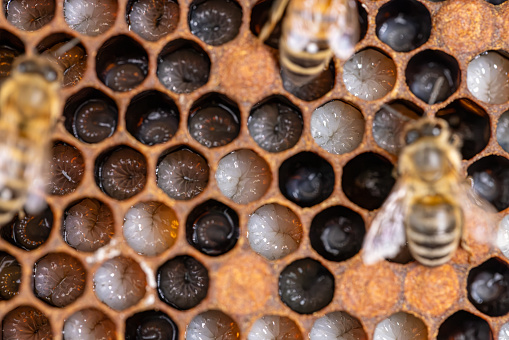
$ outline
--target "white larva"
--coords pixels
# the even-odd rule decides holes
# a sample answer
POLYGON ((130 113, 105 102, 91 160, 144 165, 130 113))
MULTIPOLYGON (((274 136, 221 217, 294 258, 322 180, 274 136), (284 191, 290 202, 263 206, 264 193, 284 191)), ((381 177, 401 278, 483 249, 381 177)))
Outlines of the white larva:
POLYGON ((316 320, 309 335, 310 340, 366 340, 367 338, 362 326, 359 321, 348 314, 347 313, 338 311, 329 313, 322 317, 316 320))
POLYGON ((499 224, 497 238, 496 242, 498 247, 504 255, 508 258, 509 258, 509 214, 503 218, 499 224))
POLYGON ((410 339, 415 340, 428 340, 428 334, 426 326, 421 320, 414 316, 403 312, 400 312, 392 315, 378 324, 375 329, 373 340, 406 340, 410 339))
POLYGON ((186 340, 235 340, 240 339, 240 331, 235 321, 221 311, 215 310, 210 310, 200 314, 193 318, 187 327, 186 334, 186 340))
POLYGON ((299 246, 302 236, 302 226, 300 221, 293 211, 286 207, 276 204, 267 204, 257 209, 251 216, 248 222, 248 238, 251 248, 257 253, 270 260, 276 260, 282 258, 296 250, 299 246))
POLYGON ((90 36, 96 36, 108 30, 115 22, 117 10, 117 0, 66 0, 64 3, 64 17, 66 22, 72 29, 82 34, 90 36))
POLYGON ((500 117, 498 121, 496 134, 497 140, 501 147, 507 152, 509 152, 509 111, 505 111, 500 117))
POLYGON ((352 106, 341 101, 334 100, 316 109, 313 113, 311 119, 311 133, 317 144, 327 151, 333 154, 342 154, 353 151, 361 142, 363 137, 365 127, 364 120, 362 113, 352 106))
POLYGON ((143 255, 152 256, 158 255, 171 247, 175 242, 178 230, 178 220, 173 210, 162 203, 156 202, 140 202, 129 209, 125 216, 123 228, 124 237, 131 248, 143 255))
POLYGON ((112 320, 99 310, 94 308, 88 308, 77 312, 72 315, 65 321, 64 325, 63 334, 64 340, 94 340, 98 339, 107 340, 111 340, 116 339, 116 327, 112 320))
POLYGON ((471 93, 477 98, 482 101, 493 104, 501 104, 509 101, 509 59, 494 51, 489 51, 476 56, 469 64, 467 68, 467 86, 471 93))
POLYGON ((509 322, 504 324, 503 324, 501 328, 498 336, 498 340, 509 340, 509 322))
POLYGON ((354 54, 345 64, 343 70, 343 80, 348 91, 359 98, 366 100, 375 100, 381 98, 391 91, 395 84, 396 78, 396 67, 393 61, 383 54, 373 49, 367 49, 354 54))
POLYGON ((256 320, 252 327, 247 339, 250 340, 284 340, 288 339, 297 340, 303 339, 301 332, 295 322, 287 317, 272 315, 268 315, 256 320))

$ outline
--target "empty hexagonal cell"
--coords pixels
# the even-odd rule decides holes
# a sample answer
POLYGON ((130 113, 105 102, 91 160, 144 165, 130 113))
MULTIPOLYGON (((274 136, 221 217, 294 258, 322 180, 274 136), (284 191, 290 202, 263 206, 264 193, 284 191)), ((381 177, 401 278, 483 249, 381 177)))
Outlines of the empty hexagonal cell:
POLYGON ((393 89, 396 81, 396 67, 392 59, 377 50, 372 48, 368 48, 354 54, 345 64, 343 70, 343 79, 346 89, 355 96, 365 100, 375 100, 383 97, 393 89))
POLYGON ((137 42, 131 38, 125 35, 121 35, 110 38, 102 45, 97 52, 96 61, 96 71, 99 79, 108 87, 114 91, 123 92, 129 91, 141 84, 147 75, 148 71, 148 55, 142 46, 137 42))
POLYGON ((338 311, 329 313, 315 321, 309 335, 310 340, 348 339, 366 340, 367 336, 360 322, 355 318, 345 312, 338 311))
POLYGON ((116 310, 124 310, 138 303, 144 296, 146 292, 146 287, 147 283, 145 274, 140 266, 137 262, 130 258, 118 256, 103 263, 95 272, 93 280, 95 293, 98 299, 110 307, 116 310))
POLYGON ((473 102, 467 99, 459 99, 450 104, 446 108, 441 110, 436 113, 436 117, 444 119, 448 122, 452 132, 459 136, 462 141, 461 152, 464 159, 470 159, 484 149, 488 143, 490 136, 490 125, 489 118, 485 111, 473 102))
POLYGON ((279 96, 269 98, 254 106, 251 111, 248 121, 248 126, 249 132, 254 141, 263 149, 270 152, 280 152, 292 148, 299 141, 303 127, 303 121, 301 113, 299 109, 284 97, 279 96))
POLYGON ((118 109, 114 100, 99 90, 90 87, 81 90, 67 99, 64 109, 65 125, 67 131, 83 142, 90 143, 98 143, 109 137, 115 132, 118 122, 118 109))
POLYGON ((414 0, 407 1, 403 0, 393 0, 379 8, 376 18, 376 34, 381 41, 388 45, 394 50, 400 52, 407 52, 417 48, 427 41, 431 32, 431 15, 425 6, 419 2, 414 0))
POLYGON ((114 219, 113 214, 109 206, 97 199, 91 198, 86 198, 76 202, 72 203, 65 212, 62 229, 63 238, 67 244, 77 250, 87 252, 92 252, 108 244, 114 234, 114 219))
POLYGON ((1 232, 2 237, 19 248, 29 251, 37 248, 44 244, 49 237, 53 224, 53 213, 49 207, 35 215, 25 213, 24 219, 17 216, 9 223, 2 227, 1 232))
POLYGON ((166 340, 177 340, 179 335, 178 327, 177 326, 170 316, 161 311, 153 310, 146 310, 148 311, 139 312, 126 319, 125 338, 127 340, 139 340, 143 339, 166 340))
POLYGON ((326 199, 331 195, 334 188, 335 177, 333 168, 328 162, 319 156, 311 152, 302 152, 289 158, 283 162, 279 169, 279 187, 282 194, 291 201, 302 207, 309 207, 320 203, 326 199))
POLYGON ((376 326, 373 339, 376 340, 392 340, 403 339, 424 340, 428 340, 428 331, 426 326, 422 320, 411 314, 403 312, 399 312, 392 315, 382 321, 376 326))
POLYGON ((115 339, 117 335, 115 324, 108 316, 98 309, 94 308, 88 308, 77 311, 64 321, 63 336, 64 340, 94 340, 96 339, 111 340, 115 339))
POLYGON ((150 41, 156 41, 165 36, 175 31, 179 22, 180 12, 178 1, 174 0, 129 0, 126 12, 126 20, 130 30, 134 32, 144 39, 150 41))
POLYGON ((484 102, 494 104, 502 104, 509 101, 509 60, 505 52, 487 51, 477 56, 468 64, 467 71, 467 86, 471 93, 478 99, 484 102))
POLYGON ((452 95, 458 88, 460 81, 460 72, 458 62, 451 56, 439 50, 425 50, 413 56, 409 61, 405 72, 406 82, 410 90, 417 98, 430 105, 444 101, 452 95))
POLYGON ((311 245, 318 253, 326 259, 332 261, 343 261, 352 257, 360 251, 363 241, 365 233, 365 225, 361 216, 352 210, 341 206, 335 206, 326 209, 315 216, 312 221, 309 233, 311 245))
POLYGON ((334 63, 331 61, 328 68, 310 80, 308 76, 303 77, 289 72, 284 69, 281 71, 281 75, 283 82, 283 87, 291 94, 305 101, 313 101, 327 94, 334 87, 335 81, 335 70, 334 63))
POLYGON ((240 339, 240 332, 239 327, 235 321, 231 317, 219 310, 209 310, 199 314, 193 318, 187 327, 185 340, 217 339, 228 340, 235 340, 240 339))
POLYGON ((224 254, 231 250, 235 245, 239 236, 239 221, 238 216, 235 211, 223 203, 214 200, 210 200, 195 207, 187 217, 186 228, 186 238, 188 243, 204 254, 212 256, 216 256, 224 254))
POLYGON ((445 320, 441 325, 438 333, 437 340, 462 339, 475 339, 492 340, 494 339, 489 325, 487 321, 466 311, 460 310, 445 320))
POLYGON ((25 52, 25 48, 23 42, 16 36, 10 32, 2 29, 0 29, 0 85, 10 75, 13 63, 15 58, 25 52))
POLYGON ((34 307, 23 305, 25 306, 20 306, 8 312, 4 317, 2 323, 2 332, 4 340, 17 340, 48 339, 52 339, 53 337, 50 321, 45 314, 38 309, 34 307))
POLYGON ((210 45, 216 46, 224 44, 234 39, 238 34, 242 20, 242 9, 236 1, 232 0, 197 0, 190 4, 188 22, 191 33, 206 43, 210 45))
POLYGON ((158 91, 150 90, 137 95, 132 99, 127 109, 126 116, 126 128, 135 138, 144 144, 149 145, 153 145, 167 142, 175 135, 178 129, 180 117, 178 108, 172 99, 165 94, 158 91))
POLYGON ((131 248, 140 254, 150 256, 156 256, 173 246, 177 237, 179 224, 175 212, 163 203, 153 201, 147 202, 140 202, 131 207, 126 213, 124 219, 123 230, 124 238, 131 248))
POLYGON ((381 156, 373 153, 365 153, 355 157, 347 163, 343 169, 342 182, 343 191, 350 201, 365 209, 372 210, 379 208, 387 197, 396 181, 392 175, 393 166, 388 160, 381 156))
POLYGON ((224 195, 236 203, 241 204, 246 204, 260 199, 266 192, 272 181, 272 177, 270 169, 267 163, 263 158, 252 151, 247 149, 240 149, 232 152, 221 159, 218 164, 215 177, 219 188, 223 195, 224 195))
POLYGON ((365 120, 361 112, 351 105, 341 101, 333 100, 317 108, 313 113, 311 119, 311 133, 316 143, 324 149, 333 154, 344 154, 352 151, 361 143, 364 133, 365 120))
POLYGON ((283 339, 302 340, 303 338, 301 331, 295 322, 288 317, 276 315, 265 315, 254 322, 248 335, 247 340, 264 340, 283 339))
POLYGON ((158 57, 157 75, 163 86, 172 91, 179 94, 192 92, 206 84, 208 82, 210 70, 210 59, 205 51, 197 44, 193 42, 180 39, 171 42, 164 47, 158 57))
POLYGON ((96 183, 106 194, 115 199, 122 200, 132 197, 142 191, 146 184, 147 166, 145 157, 139 152, 131 148, 124 146, 120 146, 109 150, 100 155, 96 160, 95 165, 96 183))
POLYGON ((49 180, 47 189, 50 194, 60 196, 74 192, 81 182, 85 171, 85 163, 80 151, 71 145, 63 142, 56 142, 51 150, 51 157, 49 163, 49 180))
POLYGON ((237 104, 224 95, 217 93, 211 93, 202 97, 194 103, 190 111, 188 123, 189 132, 192 137, 201 144, 210 148, 218 147, 226 145, 233 141, 238 135, 240 128, 240 113, 237 104))
POLYGON ((509 160, 501 156, 493 155, 479 159, 468 168, 468 175, 472 177, 475 191, 495 206, 499 211, 503 210, 509 206, 509 160))
POLYGON ((34 266, 34 292, 37 297, 43 301, 56 307, 64 307, 74 302, 83 294, 86 284, 86 271, 82 263, 76 258, 65 253, 50 253, 37 261, 34 266))
POLYGON ((498 121, 497 126, 496 135, 497 141, 503 149, 507 152, 509 152, 509 111, 505 111, 500 117, 498 121))
POLYGON ((303 228, 298 216, 290 209, 284 206, 275 203, 264 205, 251 214, 247 226, 249 243, 252 249, 257 253, 270 260, 276 260, 282 258, 298 249, 300 243, 302 239, 303 228))
POLYGON ((4 300, 8 300, 16 296, 19 292, 19 288, 21 281, 21 266, 16 258, 7 253, 2 251, 0 254, 0 301, 4 300))
POLYGON ((117 0, 64 0, 64 17, 67 24, 74 30, 82 34, 90 36, 97 36, 109 30, 114 24, 116 19, 118 7, 117 0))
POLYGON ((55 9, 56 5, 54 0, 46 0, 42 1, 38 0, 4 0, 3 5, 5 16, 8 22, 19 29, 27 31, 34 31, 39 29, 51 22, 55 14, 55 9))

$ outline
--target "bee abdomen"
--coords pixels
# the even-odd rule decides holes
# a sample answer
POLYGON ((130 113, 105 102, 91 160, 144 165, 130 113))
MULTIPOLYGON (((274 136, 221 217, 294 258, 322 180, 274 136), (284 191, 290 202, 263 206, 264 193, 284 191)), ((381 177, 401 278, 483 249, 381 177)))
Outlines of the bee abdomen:
POLYGON ((327 42, 316 41, 310 42, 306 45, 305 50, 296 50, 287 44, 286 40, 282 39, 280 43, 280 59, 281 65, 287 73, 293 74, 296 77, 313 78, 320 74, 328 65, 332 56, 332 52, 329 47, 327 42))

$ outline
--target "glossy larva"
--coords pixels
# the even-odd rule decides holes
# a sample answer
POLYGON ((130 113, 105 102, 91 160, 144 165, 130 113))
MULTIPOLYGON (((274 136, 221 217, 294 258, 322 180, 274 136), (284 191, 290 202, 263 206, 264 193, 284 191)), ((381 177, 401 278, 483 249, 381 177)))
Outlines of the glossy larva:
POLYGON ((48 190, 50 194, 59 196, 68 194, 74 192, 80 183, 83 177, 85 169, 84 159, 79 151, 71 145, 63 144, 57 144, 52 149, 49 170, 49 179, 48 190))
POLYGON ((478 99, 487 103, 494 104, 499 104, 506 103, 509 99, 509 59, 494 51, 489 51, 481 54, 474 58, 469 64, 467 68, 467 86, 471 93, 478 99))
POLYGON ((248 222, 248 238, 251 248, 259 254, 270 260, 277 260, 295 251, 299 246, 302 236, 302 225, 299 219, 293 211, 286 207, 276 204, 267 204, 257 209, 251 216, 248 222))
POLYGON ((117 0, 65 0, 64 5, 64 18, 68 25, 74 30, 82 34, 92 36, 96 36, 108 30, 114 24, 117 13, 117 0))
POLYGON ((112 340, 117 339, 116 334, 116 328, 114 322, 100 310, 93 308, 88 308, 76 312, 69 317, 64 323, 63 334, 64 340, 94 340, 98 339, 105 340, 112 340))
POLYGON ((504 324, 503 324, 501 328, 498 336, 498 340, 509 340, 509 322, 508 322, 504 324))
POLYGON ((69 41, 63 41, 52 46, 43 52, 42 55, 46 55, 55 60, 55 63, 62 69, 63 75, 63 79, 62 86, 66 87, 76 85, 81 79, 86 70, 87 62, 87 54, 84 48, 79 45, 73 46, 62 53, 61 50, 69 41))
POLYGON ((5 14, 8 21, 13 25, 19 29, 29 31, 34 31, 40 29, 51 21, 55 14, 55 0, 46 0, 42 1, 38 0, 12 0, 10 1, 4 1, 5 14))
POLYGON ((19 287, 21 283, 21 266, 17 260, 12 256, 5 252, 0 252, 0 301, 4 300, 8 300, 14 297, 19 293, 19 287))
POLYGON ((133 2, 130 10, 128 14, 128 22, 130 29, 146 40, 151 41, 156 41, 168 34, 172 33, 177 27, 179 19, 179 6, 176 2, 169 0, 138 0, 133 2))
POLYGON ((90 143, 97 143, 111 136, 114 132, 116 128, 118 115, 117 110, 114 106, 110 105, 106 100, 100 99, 89 99, 79 106, 75 113, 72 125, 73 133, 76 137, 85 142, 90 143))
POLYGON ((25 215, 25 217, 21 219, 17 215, 10 227, 8 227, 10 235, 4 232, 3 237, 11 240, 17 246, 26 250, 32 250, 37 248, 43 244, 49 237, 53 224, 53 213, 49 207, 42 212, 36 215, 25 215))
POLYGON ((200 314, 193 318, 187 327, 186 334, 186 340, 233 340, 240 339, 240 331, 236 322, 230 317, 221 311, 215 310, 210 310, 200 314))
POLYGON ((500 117, 498 121, 496 133, 497 140, 501 147, 507 152, 509 152, 509 111, 505 111, 500 117))
POLYGON ((210 107, 199 108, 190 114, 190 116, 188 124, 189 132, 193 138, 201 144, 209 148, 219 147, 228 144, 237 137, 240 128, 238 119, 234 113, 229 108, 222 106, 208 106, 210 107))
POLYGON ((245 149, 232 152, 221 159, 218 164, 216 174, 217 185, 223 194, 238 204, 246 204, 261 198, 265 193, 270 185, 272 178, 269 167, 265 160, 252 151, 245 149))
POLYGON ((125 330, 125 340, 177 340, 179 336, 179 331, 177 326, 173 320, 166 314, 157 310, 149 310, 137 313, 128 318, 125 322, 126 327, 125 330))
POLYGON ((3 340, 38 340, 53 339, 53 336, 50 322, 46 315, 36 308, 29 306, 21 306, 14 309, 4 316, 2 323, 2 330, 3 340))
POLYGON ((507 258, 509 258, 509 215, 506 215, 499 224, 498 232, 497 236, 497 240, 496 242, 498 247, 507 258))
POLYGON ((362 326, 358 320, 347 313, 338 311, 329 313, 315 321, 309 335, 310 340, 329 340, 333 339, 338 340, 366 340, 367 336, 362 326))
POLYGON ((403 312, 400 312, 392 315, 378 324, 375 329, 373 340, 406 340, 410 339, 417 340, 424 340, 428 339, 428 332, 425 324, 421 320, 414 316, 403 312))
POLYGON ((267 315, 255 321, 247 338, 249 340, 287 340, 285 339, 299 340, 303 339, 301 331, 294 321, 287 317, 275 315, 267 315))
POLYGON ((162 203, 151 201, 153 202, 142 202, 135 205, 128 210, 125 216, 123 231, 124 237, 129 246, 142 255, 153 256, 157 255, 170 248, 175 242, 177 236, 178 226, 178 221, 174 211, 162 203))
POLYGON ((328 152, 335 154, 342 154, 353 151, 361 142, 364 134, 365 124, 364 118, 361 112, 352 106, 341 101, 334 100, 316 109, 313 113, 311 119, 311 133, 317 144, 328 152))

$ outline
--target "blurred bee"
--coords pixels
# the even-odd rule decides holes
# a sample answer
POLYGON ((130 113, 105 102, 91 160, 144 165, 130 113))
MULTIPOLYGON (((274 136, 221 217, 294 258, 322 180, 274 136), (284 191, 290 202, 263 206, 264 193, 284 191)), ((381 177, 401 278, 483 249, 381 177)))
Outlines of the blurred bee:
POLYGON ((282 24, 282 33, 279 44, 280 56, 280 62, 283 69, 292 79, 296 84, 305 84, 317 76, 328 67, 333 54, 343 60, 348 59, 353 53, 355 45, 359 38, 360 28, 356 0, 275 0, 268 20, 260 32, 259 37, 262 41, 266 40, 286 11, 287 12, 282 24))
POLYGON ((399 157, 397 170, 398 178, 395 186, 373 221, 364 241, 363 250, 363 259, 366 264, 371 264, 386 258, 394 258, 406 243, 412 256, 422 264, 429 266, 439 266, 449 261, 460 243, 464 249, 468 249, 463 241, 468 231, 480 241, 493 242, 491 236, 496 224, 496 209, 475 193, 472 187, 460 174, 462 158, 459 149, 461 142, 457 136, 452 135, 446 121, 435 118, 423 118, 407 124, 404 135, 404 146, 399 157), (472 230, 466 230, 465 226, 467 222, 472 226, 472 230))

